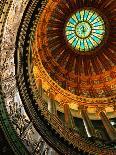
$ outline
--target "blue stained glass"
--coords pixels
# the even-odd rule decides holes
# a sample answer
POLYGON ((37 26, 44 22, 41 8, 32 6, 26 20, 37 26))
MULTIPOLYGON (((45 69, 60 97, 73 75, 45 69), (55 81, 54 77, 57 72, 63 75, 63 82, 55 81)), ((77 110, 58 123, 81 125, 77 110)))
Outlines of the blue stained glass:
POLYGON ((77 37, 75 36, 72 38, 77 39, 77 37))
POLYGON ((84 19, 84 10, 82 10, 81 12, 80 10, 81 21, 85 20, 84 19))
POLYGON ((77 25, 78 21, 76 16, 75 13, 72 17, 76 22, 77 25))
POLYGON ((76 21, 72 18, 70 18, 69 22, 74 25, 76 24, 76 21))
POLYGON ((92 22, 96 19, 97 15, 93 15, 89 20, 91 22, 92 22))
POLYGON ((77 42, 76 38, 73 42, 73 46, 76 47, 77 43, 77 42))
POLYGON ((68 40, 72 39, 75 35, 76 34, 70 34, 67 36, 68 40))
POLYGON ((96 41, 96 43, 99 43, 100 39, 97 37, 92 35, 92 37, 91 35, 92 39, 96 41))
POLYGON ((85 11, 84 9, 82 10, 75 13, 77 14, 72 15, 72 16, 67 23, 65 28, 67 41, 72 45, 72 47, 81 52, 88 51, 90 51, 97 47, 100 44, 104 37, 105 32, 105 28, 104 21, 102 19, 95 11, 89 10, 86 9, 85 11))
POLYGON ((93 48, 93 46, 92 42, 88 39, 87 38, 87 43, 89 47, 89 48, 93 48))
POLYGON ((84 43, 85 49, 89 49, 87 42, 87 39, 84 39, 84 43))
POLYGON ((82 21, 81 20, 80 12, 78 12, 77 14, 76 12, 76 16, 78 20, 78 21, 82 21))
POLYGON ((87 19, 89 12, 88 10, 85 10, 84 19, 85 21, 87 19))
POLYGON ((76 38, 73 38, 69 41, 71 42, 73 47, 74 47, 73 43, 75 39, 76 38))
POLYGON ((82 39, 80 43, 81 48, 79 48, 83 50, 85 48, 84 43, 84 41, 82 39))
POLYGON ((77 49, 80 49, 80 39, 79 39, 76 46, 77 49))
POLYGON ((104 32, 104 30, 95 30, 95 32, 93 33, 99 34, 103 34, 104 32))
POLYGON ((66 29, 67 30, 71 31, 70 30, 72 31, 73 30, 75 29, 72 27, 67 26, 66 29))
POLYGON ((93 24, 95 27, 100 26, 103 24, 99 22, 93 24))

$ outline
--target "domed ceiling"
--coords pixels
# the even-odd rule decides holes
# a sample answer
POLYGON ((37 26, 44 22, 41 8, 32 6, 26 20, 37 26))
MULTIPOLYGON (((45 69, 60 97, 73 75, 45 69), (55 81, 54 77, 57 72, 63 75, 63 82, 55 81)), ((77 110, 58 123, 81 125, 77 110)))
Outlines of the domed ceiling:
MULTIPOLYGON (((116 92, 116 70, 115 66, 116 62, 115 45, 115 17, 114 12, 115 10, 114 1, 77 1, 71 0, 69 1, 56 1, 54 3, 50 0, 45 9, 40 16, 40 20, 37 27, 36 36, 34 47, 37 46, 36 54, 34 52, 34 57, 36 61, 35 68, 35 77, 40 76, 40 66, 38 62, 41 62, 41 66, 45 75, 41 75, 41 78, 44 82, 43 86, 47 93, 50 89, 53 92, 57 101, 62 102, 61 104, 68 103, 72 109, 78 109, 78 104, 85 104, 91 107, 100 105, 106 106, 110 106, 107 112, 113 112, 112 106, 114 103, 116 92)), ((95 111, 95 109, 90 109, 90 113, 95 111)))
MULTIPOLYGON (((116 21, 116 1, 114 0, 39 0, 35 1, 19 0, 9 0, 1 3, 0 7, 4 10, 1 14, 0 22, 1 39, 1 76, 0 87, 1 91, 0 112, 1 125, 12 148, 18 154, 38 154, 38 150, 40 149, 40 142, 45 144, 44 147, 49 150, 54 149, 60 154, 74 155, 81 154, 102 154, 115 155, 115 145, 110 145, 110 149, 108 146, 96 133, 97 128, 92 139, 88 138, 87 134, 82 136, 79 130, 75 127, 73 118, 78 119, 77 124, 86 115, 89 121, 88 125, 92 128, 91 120, 97 122, 101 121, 101 117, 99 115, 101 108, 108 116, 108 118, 116 118, 116 39, 116 31, 115 27, 116 21), (61 114, 65 117, 65 120, 70 119, 70 126, 74 126, 71 128, 59 117, 57 113, 61 114), (85 114, 82 115, 81 108, 85 110, 85 114), (67 113, 66 118, 65 113, 67 113)), ((115 130, 112 126, 112 130, 115 136, 115 130)), ((85 125, 82 123, 80 128, 85 125)))

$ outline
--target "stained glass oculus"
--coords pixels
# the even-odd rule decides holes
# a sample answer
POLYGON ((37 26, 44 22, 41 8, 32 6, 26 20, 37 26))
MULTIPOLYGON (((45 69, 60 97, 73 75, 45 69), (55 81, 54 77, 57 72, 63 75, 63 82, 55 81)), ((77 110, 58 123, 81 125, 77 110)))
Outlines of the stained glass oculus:
POLYGON ((68 22, 67 22, 65 30, 66 37, 70 45, 74 48, 82 52, 90 51, 92 50, 99 45, 102 41, 104 37, 105 31, 105 25, 103 20, 95 11, 91 10, 81 10, 72 15, 68 22))

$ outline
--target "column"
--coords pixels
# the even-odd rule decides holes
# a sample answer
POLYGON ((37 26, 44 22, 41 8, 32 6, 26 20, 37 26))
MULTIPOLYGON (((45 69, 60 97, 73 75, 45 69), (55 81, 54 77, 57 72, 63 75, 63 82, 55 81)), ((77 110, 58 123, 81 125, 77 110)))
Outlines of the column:
POLYGON ((70 128, 73 129, 75 128, 73 117, 72 115, 68 104, 64 104, 64 116, 66 125, 70 128))
POLYGON ((40 79, 38 79, 38 86, 39 84, 38 88, 39 94, 41 97, 43 93, 42 86, 42 80, 40 79))
POLYGON ((115 128, 111 125, 110 121, 106 115, 105 110, 103 107, 99 107, 97 110, 98 113, 100 117, 107 132, 111 140, 114 141, 116 140, 116 132, 115 128))
POLYGON ((84 125, 86 129, 88 137, 95 137, 96 135, 95 130, 91 121, 88 116, 87 109, 87 107, 81 106, 79 108, 81 112, 81 115, 83 119, 84 125))
POLYGON ((113 105, 113 110, 116 111, 116 104, 113 105))
POLYGON ((50 93, 49 96, 48 109, 50 112, 51 113, 57 115, 57 111, 56 107, 55 98, 53 93, 50 93))

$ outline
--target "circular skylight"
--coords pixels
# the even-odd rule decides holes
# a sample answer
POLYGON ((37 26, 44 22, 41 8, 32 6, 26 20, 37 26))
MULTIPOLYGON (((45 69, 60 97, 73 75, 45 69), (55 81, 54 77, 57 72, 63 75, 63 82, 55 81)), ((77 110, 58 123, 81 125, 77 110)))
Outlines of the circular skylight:
POLYGON ((65 30, 66 37, 70 45, 74 48, 82 52, 90 51, 97 47, 102 41, 104 37, 105 31, 105 25, 103 20, 95 11, 91 10, 81 10, 72 15, 68 22, 67 22, 65 30))

